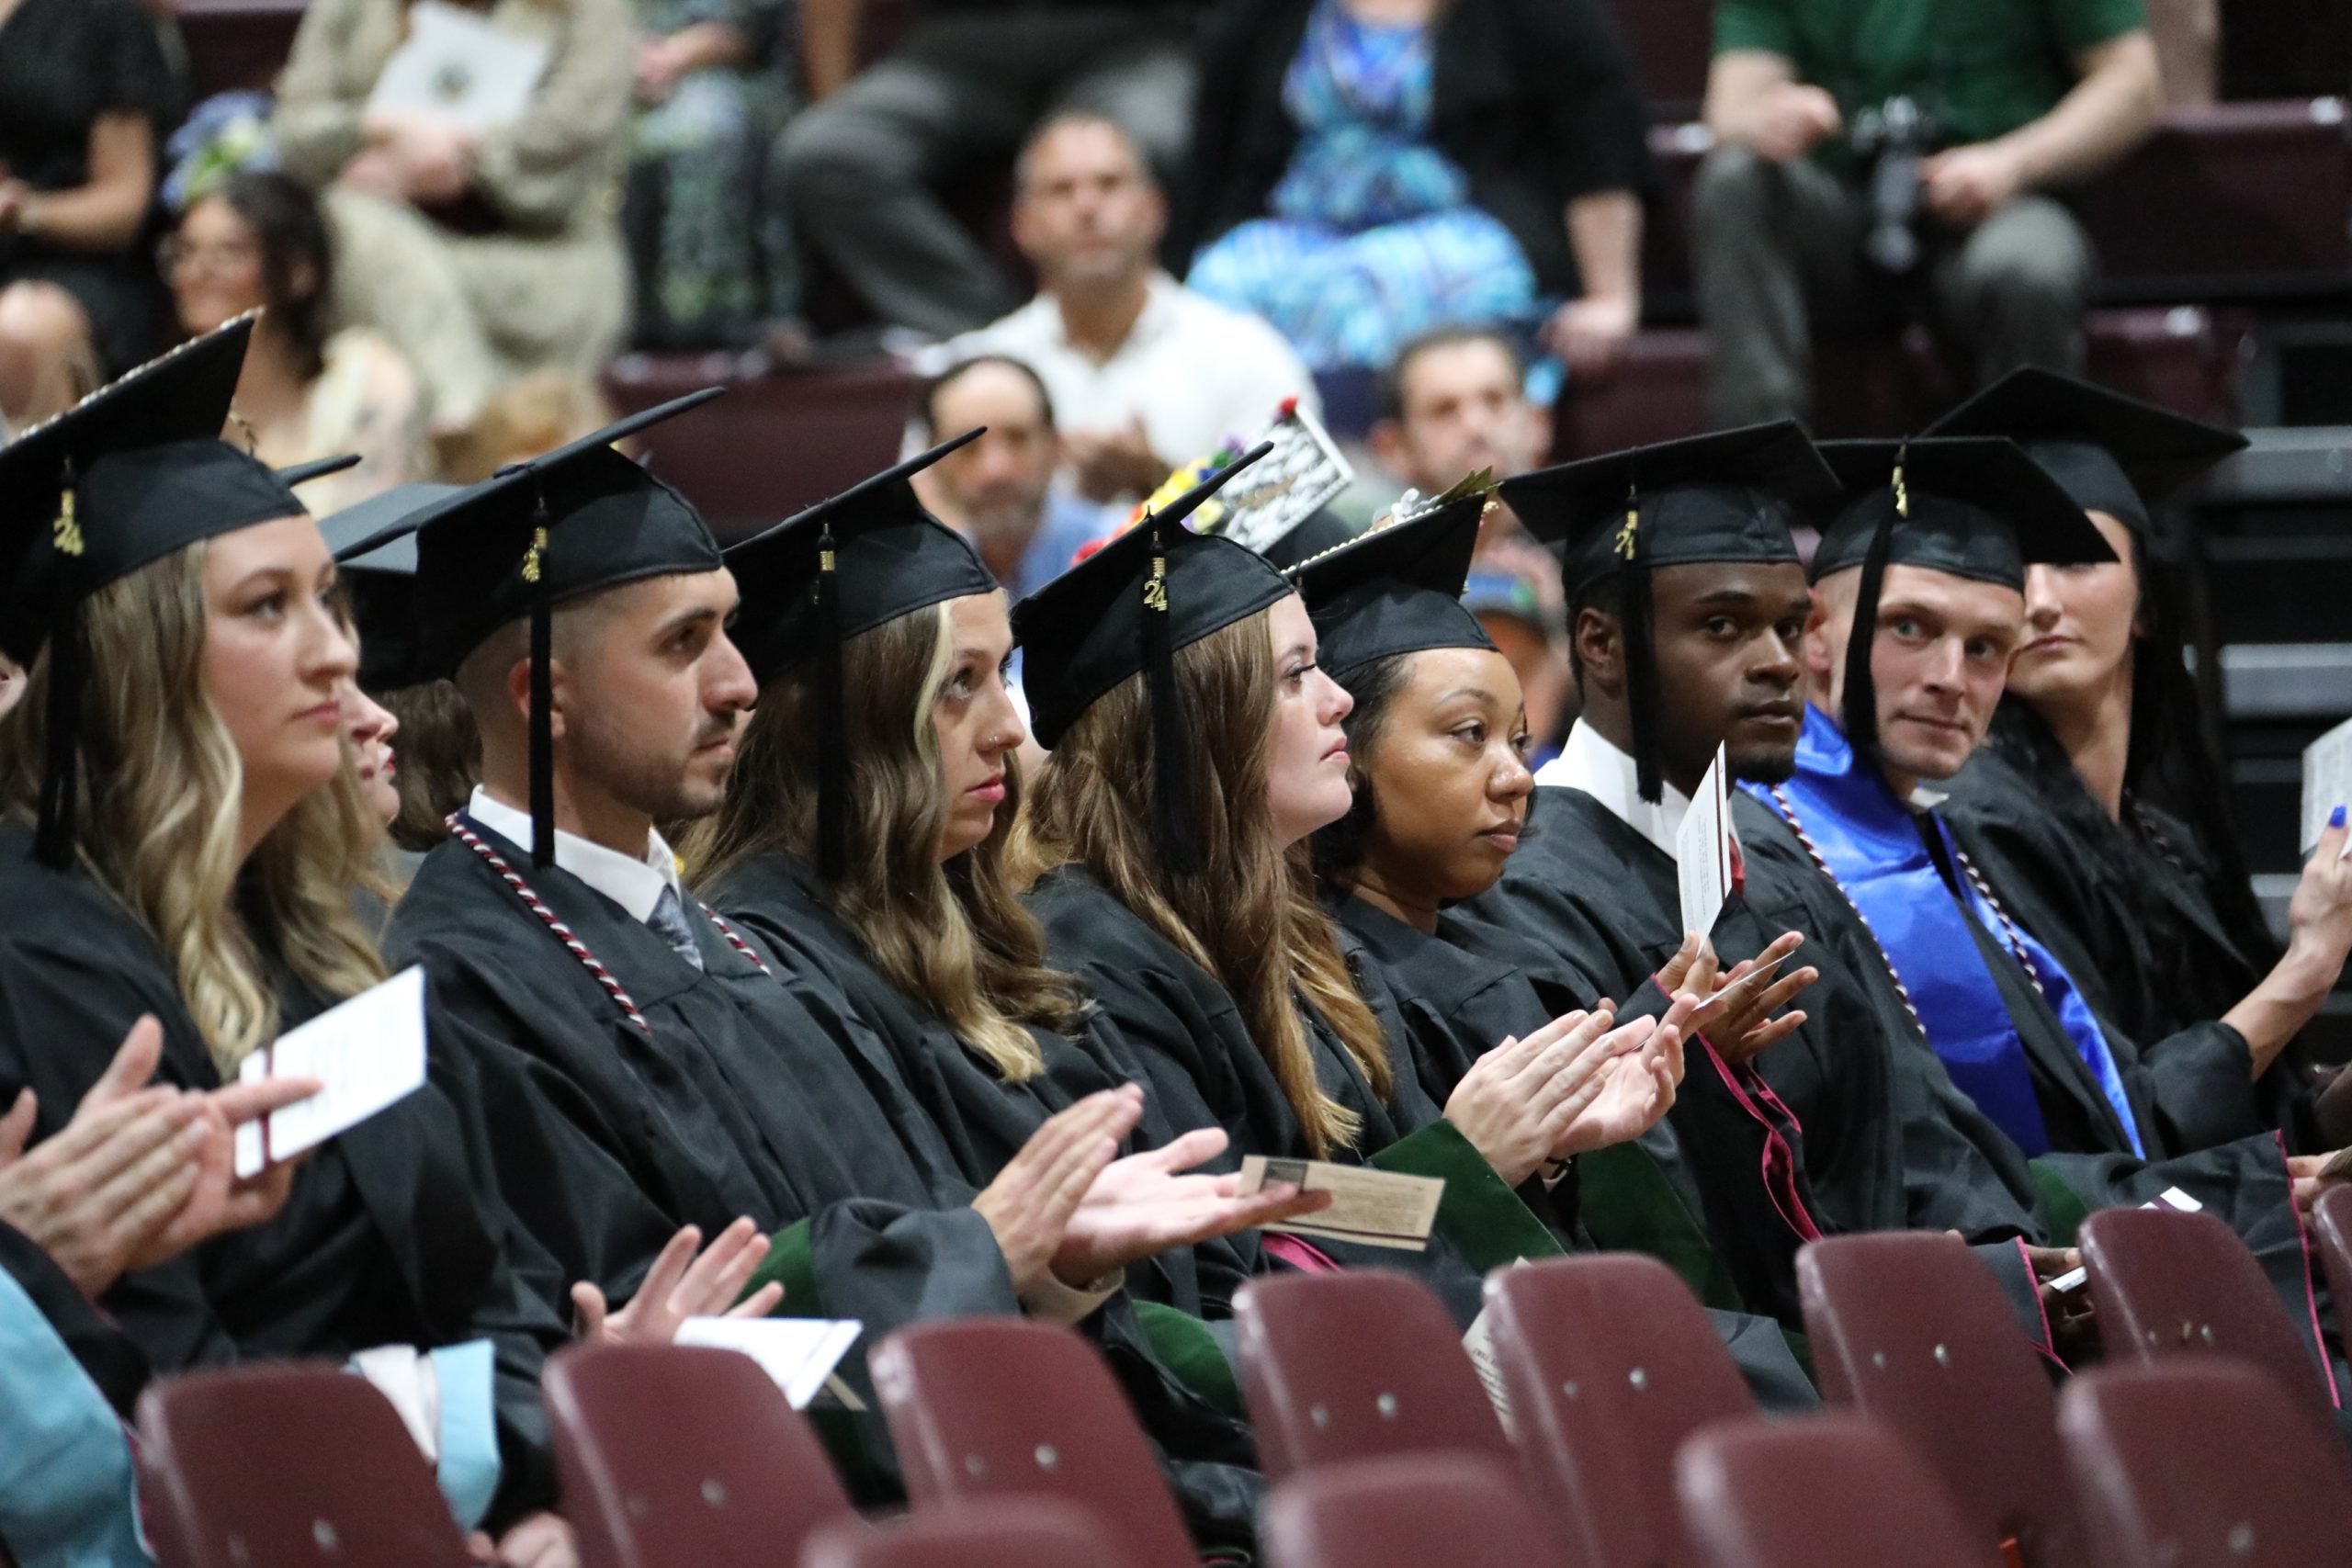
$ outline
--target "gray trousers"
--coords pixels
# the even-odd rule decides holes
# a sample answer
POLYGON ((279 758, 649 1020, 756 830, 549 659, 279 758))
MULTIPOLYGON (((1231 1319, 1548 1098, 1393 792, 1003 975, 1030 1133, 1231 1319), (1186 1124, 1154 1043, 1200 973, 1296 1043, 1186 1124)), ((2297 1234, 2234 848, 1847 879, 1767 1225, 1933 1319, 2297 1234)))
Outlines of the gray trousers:
POLYGON ((1911 288, 1904 291, 1869 267, 1860 252, 1868 218, 1861 194, 1807 160, 1777 164, 1741 146, 1720 146, 1702 161, 1692 195, 1691 237, 1699 311, 1710 335, 1710 412, 1722 426, 1811 414, 1815 393, 1811 334, 1815 320, 1850 329, 1881 327, 1907 310, 1926 315, 1943 338, 1971 354, 1980 386, 2026 363, 2079 373, 2083 363, 2082 321, 2094 268, 2089 243, 2077 221, 2062 204, 2041 194, 2019 197, 1964 233, 1922 225, 1927 250, 1911 288))
POLYGON ((1098 111, 1125 127, 1164 181, 1179 169, 1189 141, 1194 72, 1190 11, 1105 6, 1032 8, 1008 4, 989 12, 961 12, 915 25, 900 49, 863 72, 833 97, 804 112, 781 134, 771 176, 800 231, 884 320, 943 337, 986 323, 1023 302, 1011 282, 933 193, 936 186, 967 166, 1010 156, 1042 117, 1062 107, 1098 111))

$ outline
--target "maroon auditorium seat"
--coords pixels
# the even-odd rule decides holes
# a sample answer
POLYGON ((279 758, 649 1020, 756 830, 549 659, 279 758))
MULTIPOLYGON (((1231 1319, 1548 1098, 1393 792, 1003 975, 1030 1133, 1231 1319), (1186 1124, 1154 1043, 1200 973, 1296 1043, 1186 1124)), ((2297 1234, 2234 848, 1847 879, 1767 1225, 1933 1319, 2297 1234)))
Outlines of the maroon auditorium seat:
POLYGON ((198 99, 227 90, 271 90, 286 61, 307 0, 175 0, 173 9, 187 47, 193 85, 198 99))
MULTIPOLYGON (((930 1506, 877 1529, 858 1521, 844 1521, 814 1533, 798 1554, 802 1568, 1130 1568, 1130 1561, 1090 1514, 1055 1499, 1027 1498, 930 1506)), ((781 1551, 772 1561, 787 1566, 794 1559, 781 1551)))
POLYGON ((363 1379, 325 1363, 280 1363, 191 1373, 162 1380, 147 1388, 138 1405, 143 1517, 162 1568, 463 1568, 469 1554, 427 1462, 390 1404, 363 1379))
POLYGON ((1826 1238, 1805 1245, 1797 1258, 1797 1277, 1818 1386, 1826 1402, 1856 1408, 1907 1438, 1948 1488, 1974 1540, 2015 1542, 2025 1564, 2062 1568, 2081 1561, 2075 1509, 2055 1430, 2055 1404, 2043 1362, 2026 1339, 1996 1281, 1962 1241, 1949 1234, 1886 1232, 1826 1238))
POLYGON ((1712 0, 1611 0, 1618 28, 1634 60, 1638 82, 1655 114, 1663 117, 1695 117, 1703 96, 1712 50, 1712 0))
POLYGON ((2298 1421, 2289 1397, 2251 1366, 2216 1359, 2193 1361, 2175 1359, 2157 1366, 2101 1368, 2072 1382, 2059 1400, 2059 1425, 2082 1502, 2086 1535, 2104 1568, 2303 1568, 2352 1562, 2352 1464, 2336 1437, 2310 1430, 2298 1421))
POLYGON ((2155 1363, 2188 1357, 2226 1355, 2258 1366, 2300 1407, 2333 1433, 2333 1405, 2324 1379, 2257 1262, 2229 1226, 2210 1213, 2137 1208, 2102 1211, 2084 1221, 2079 1238, 2107 1359, 2155 1363))
POLYGON ((575 1528, 582 1568, 659 1568, 687 1562, 703 1568, 749 1568, 794 1558, 803 1539, 820 1526, 857 1518, 815 1432, 756 1361, 735 1350, 699 1347, 581 1345, 566 1348, 550 1359, 543 1382, 568 1517, 575 1528))
POLYGON ((1577 1561, 1545 1527, 1513 1472, 1494 1459, 1466 1454, 1417 1454, 1357 1460, 1316 1468, 1276 1484, 1264 1511, 1263 1538, 1269 1559, 1285 1568, 1424 1568, 1430 1564, 1465 1563, 1513 1568, 1566 1568, 1577 1561))
POLYGON ((1096 1349, 1073 1331, 1022 1318, 927 1321, 899 1331, 877 1347, 870 1364, 910 1495, 920 1509, 935 1502, 1004 1497, 1056 1497, 1084 1508, 1120 1541, 1135 1568, 1195 1568, 1186 1528, 1134 1414, 1096 1349))
POLYGON ((2310 1220, 2329 1292, 2340 1325, 2352 1316, 2352 1187, 2337 1185, 2324 1192, 2315 1204, 2310 1220))
POLYGON ((1577 1562, 1589 1568, 1640 1568, 1683 1560, 1688 1551, 1673 1491, 1673 1457, 1685 1438, 1709 1423, 1755 1414, 1754 1399, 1704 1312, 1679 1278, 1657 1259, 1628 1252, 1552 1258, 1497 1271, 1486 1284, 1487 1321, 1508 1397, 1514 1438, 1533 1494, 1577 1562))
POLYGON ((1243 1394, 1259 1440, 1261 1465, 1270 1482, 1331 1462, 1418 1450, 1480 1452, 1509 1462, 1512 1452, 1450 1316, 1426 1286, 1398 1272, 1370 1269, 1255 1279, 1235 1299, 1243 1394))
POLYGON ((1945 1494, 1917 1454, 1901 1438, 1860 1416, 1837 1412, 1788 1421, 1743 1420, 1713 1427, 1693 1437, 1677 1460, 1677 1485, 1696 1563, 1705 1568, 1984 1568, 1997 1559, 1972 1543, 1945 1494))

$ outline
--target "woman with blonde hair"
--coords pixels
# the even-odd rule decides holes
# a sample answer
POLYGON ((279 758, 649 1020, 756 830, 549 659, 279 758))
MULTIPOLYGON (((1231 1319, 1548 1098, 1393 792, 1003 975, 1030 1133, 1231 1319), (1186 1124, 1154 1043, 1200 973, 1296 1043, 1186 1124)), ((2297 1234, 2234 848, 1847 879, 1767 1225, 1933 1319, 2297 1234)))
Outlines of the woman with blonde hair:
MULTIPOLYGON (((345 752, 341 698, 356 659, 334 611, 334 566, 312 522, 277 475, 217 438, 250 325, 242 321, 136 373, 0 454, 2 638, 29 673, 24 705, 0 729, 0 897, 15 911, 0 939, 0 1087, 35 1089, 44 1133, 105 1076, 118 1043, 142 1012, 161 1023, 163 1082, 211 1090, 286 1029, 384 978, 348 897, 379 840, 345 752)), ((424 1348, 443 1414, 439 1467, 458 1517, 507 1530, 501 1556, 516 1562, 568 1551, 555 1519, 537 1377, 561 1327, 507 1265, 505 1224, 477 1197, 472 1152, 452 1106, 427 1087, 319 1147, 294 1175, 288 1204, 273 1220, 125 1276, 99 1299, 157 1373, 245 1358, 343 1356, 384 1344, 424 1348)))
MULTIPOLYGON (((1448 1180, 1439 1232, 1467 1271, 1431 1269, 1461 1314, 1476 1314, 1476 1273, 1515 1258, 1557 1252, 1548 1191, 1619 1055, 1669 1052, 1690 1007, 1616 1030, 1609 1009, 1565 1016, 1482 1056, 1442 1106, 1425 1094, 1396 1004, 1315 899, 1306 840, 1350 808, 1344 694, 1317 666, 1315 631, 1293 586, 1260 556, 1227 539, 1190 533, 1182 520, 1236 469, 1228 468, 1102 549, 1015 610, 1037 737, 1050 748, 1025 826, 1023 869, 1054 961, 1080 976, 1137 1055, 1172 1125, 1223 1127, 1238 1153, 1364 1162, 1448 1180)), ((1329 1266, 1329 1252, 1270 1237, 1268 1247, 1308 1267, 1329 1266)))

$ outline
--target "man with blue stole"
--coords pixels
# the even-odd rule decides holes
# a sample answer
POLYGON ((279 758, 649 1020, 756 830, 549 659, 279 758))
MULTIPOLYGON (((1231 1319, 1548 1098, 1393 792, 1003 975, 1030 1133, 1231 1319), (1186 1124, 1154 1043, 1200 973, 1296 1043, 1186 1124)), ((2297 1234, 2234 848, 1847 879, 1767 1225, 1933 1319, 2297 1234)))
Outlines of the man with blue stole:
POLYGON ((1810 869, 1857 918, 1820 922, 1828 953, 1876 984, 1891 1020, 1906 1020, 2012 1152, 2030 1156, 2046 1218, 2061 1241, 2090 1209, 2148 1201, 2174 1188, 2231 1223, 2254 1251, 2310 1343, 2322 1343, 2320 1316, 2282 1142, 2262 1128, 2247 1074, 2162 1077, 2086 998, 2060 962, 2013 919, 1938 815, 1933 784, 1958 772, 1984 736, 2023 631, 2026 566, 2110 560, 2109 548, 2063 488, 2011 442, 1995 438, 1826 444, 1847 492, 1814 558, 1814 605, 1803 643, 1810 694, 1792 777, 1744 785, 1782 829, 1748 836, 1750 857, 1784 874, 1810 869))

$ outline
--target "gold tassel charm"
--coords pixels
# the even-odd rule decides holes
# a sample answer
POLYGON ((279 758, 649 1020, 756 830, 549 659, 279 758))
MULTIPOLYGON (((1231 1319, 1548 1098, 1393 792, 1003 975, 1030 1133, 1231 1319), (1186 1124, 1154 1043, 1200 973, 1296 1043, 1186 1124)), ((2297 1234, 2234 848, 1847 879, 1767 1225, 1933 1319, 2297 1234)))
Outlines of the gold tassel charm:
POLYGON ((540 580, 542 554, 548 544, 548 531, 542 526, 534 530, 533 540, 522 562, 521 574, 526 582, 536 584, 540 580))
POLYGON ((1614 542, 1614 552, 1622 558, 1629 562, 1634 558, 1639 521, 1637 497, 1634 488, 1629 486, 1624 522, 1617 533, 1614 542))
POLYGON ((76 498, 74 491, 69 488, 62 494, 61 509, 52 525, 53 547, 62 555, 77 558, 85 553, 85 542, 76 516, 76 498))
POLYGON ((1907 519, 1910 515, 1905 469, 1908 446, 1899 449, 1892 480, 1895 510, 1897 517, 1907 519))
POLYGON ((1145 604, 1148 609, 1164 614, 1169 608, 1166 585, 1167 568, 1165 555, 1154 555, 1151 574, 1145 586, 1145 604))

